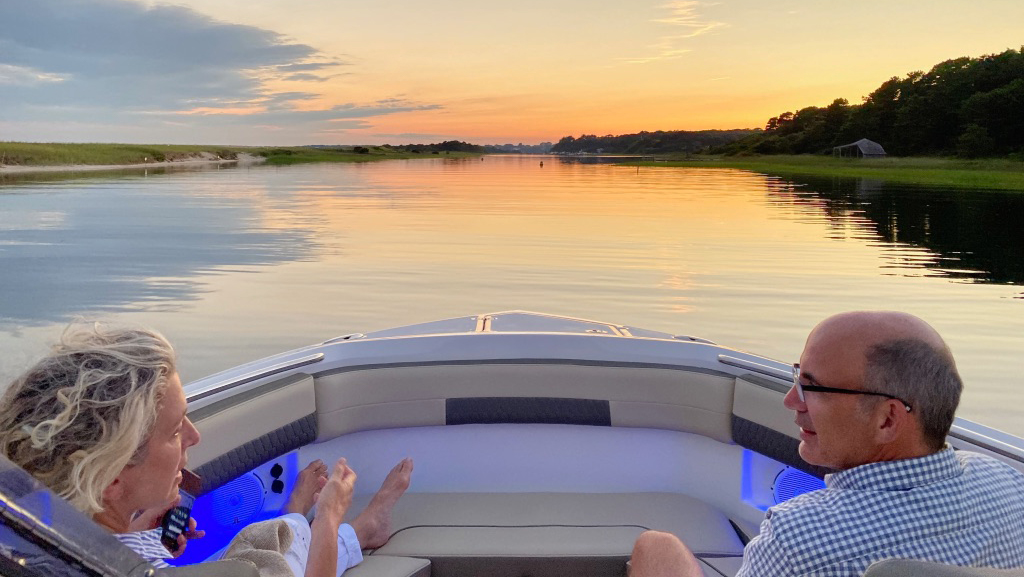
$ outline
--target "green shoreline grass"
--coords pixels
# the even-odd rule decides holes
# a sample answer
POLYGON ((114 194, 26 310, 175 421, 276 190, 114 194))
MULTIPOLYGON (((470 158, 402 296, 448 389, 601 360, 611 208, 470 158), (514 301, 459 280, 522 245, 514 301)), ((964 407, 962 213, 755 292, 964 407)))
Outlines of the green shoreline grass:
POLYGON ((714 157, 695 156, 685 161, 668 157, 664 160, 644 161, 629 164, 655 167, 734 168, 781 176, 801 176, 870 178, 897 183, 944 186, 962 188, 1024 191, 1024 162, 1002 159, 969 160, 923 157, 873 159, 840 159, 823 156, 800 155, 796 156, 714 157))
MULTIPOLYGON (((695 156, 684 159, 667 155, 654 161, 642 161, 630 164, 655 167, 734 168, 781 176, 801 176, 870 178, 897 183, 944 186, 961 188, 1024 191, 1024 162, 1005 159, 970 160, 934 158, 836 159, 831 157, 806 155, 792 156, 714 157, 695 156)), ((0 166, 41 167, 76 165, 137 165, 141 168, 152 162, 198 160, 203 152, 224 160, 234 160, 241 154, 264 157, 267 164, 278 165, 319 162, 368 162, 393 159, 408 159, 441 157, 456 158, 480 156, 476 153, 455 152, 434 154, 429 151, 417 153, 380 146, 369 147, 369 153, 359 154, 350 147, 311 148, 307 147, 250 147, 195 145, 154 145, 71 143, 34 143, 0 142, 0 166)))
POLYGON ((235 160, 241 153, 265 158, 267 163, 277 165, 316 162, 365 162, 392 159, 430 158, 435 156, 456 157, 478 156, 474 153, 452 152, 448 154, 416 153, 376 146, 368 147, 369 153, 359 154, 351 146, 323 148, 297 147, 250 147, 195 145, 149 145, 82 143, 38 143, 0 142, 0 166, 39 167, 75 165, 90 165, 95 166, 137 164, 141 166, 154 162, 200 160, 201 153, 208 153, 222 160, 235 160))

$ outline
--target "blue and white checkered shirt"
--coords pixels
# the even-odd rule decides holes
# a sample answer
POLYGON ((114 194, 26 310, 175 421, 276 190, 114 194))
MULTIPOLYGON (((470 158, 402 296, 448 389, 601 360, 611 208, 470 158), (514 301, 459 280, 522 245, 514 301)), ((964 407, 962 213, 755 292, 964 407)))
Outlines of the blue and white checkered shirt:
POLYGON ((826 488, 803 495, 769 509, 758 534, 746 547, 742 566, 736 577, 813 575, 818 576, 861 576, 871 563, 888 558, 918 559, 955 565, 1006 568, 1024 567, 1024 475, 1006 464, 987 456, 968 452, 956 452, 948 446, 937 453, 920 458, 867 464, 826 476, 826 488))

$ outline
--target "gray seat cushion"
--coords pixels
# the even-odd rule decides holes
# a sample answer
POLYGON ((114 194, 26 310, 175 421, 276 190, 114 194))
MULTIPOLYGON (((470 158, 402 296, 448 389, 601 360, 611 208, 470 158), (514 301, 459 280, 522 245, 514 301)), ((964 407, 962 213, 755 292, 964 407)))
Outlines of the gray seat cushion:
POLYGON ((234 559, 229 559, 213 562, 161 569, 157 571, 157 576, 178 577, 259 577, 259 571, 253 563, 244 560, 234 559))
POLYGON ((344 577, 431 577, 430 561, 424 559, 378 555, 366 555, 360 564, 345 571, 344 577))
MULTIPOLYGON (((636 538, 645 530, 651 529, 676 533, 697 555, 742 556, 743 545, 726 517, 711 506, 685 495, 666 493, 625 493, 605 494, 555 493, 411 493, 402 497, 394 510, 391 540, 376 553, 392 556, 419 557, 431 560, 433 576, 478 574, 499 575, 622 575, 636 538)), ((353 506, 353 515, 363 508, 368 498, 362 495, 353 506)))
MULTIPOLYGON (((362 563, 344 572, 345 577, 430 577, 430 562, 424 559, 407 558, 379 555, 365 556, 362 563)), ((245 560, 229 559, 214 562, 162 569, 157 574, 171 577, 259 577, 259 572, 254 564, 245 560)))
POLYGON ((902 559, 888 559, 871 564, 863 577, 1015 577, 1024 576, 1024 568, 1014 569, 1002 569, 954 566, 922 561, 902 559))

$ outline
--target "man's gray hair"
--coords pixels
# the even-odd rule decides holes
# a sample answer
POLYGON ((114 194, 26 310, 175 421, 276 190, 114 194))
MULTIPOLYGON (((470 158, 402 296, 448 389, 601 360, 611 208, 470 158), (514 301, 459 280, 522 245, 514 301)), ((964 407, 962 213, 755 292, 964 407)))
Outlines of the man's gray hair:
POLYGON ((903 339, 882 342, 871 347, 867 353, 867 365, 865 373, 865 389, 891 394, 907 402, 920 421, 926 441, 936 450, 942 447, 953 422, 963 386, 953 358, 948 348, 939 349, 919 339, 903 339))
POLYGON ((144 458, 144 448, 151 434, 168 380, 175 371, 174 349, 163 336, 151 330, 115 327, 97 324, 70 326, 49 354, 11 384, 0 402, 0 450, 9 458, 84 513, 94 515, 103 509, 103 492, 127 465, 136 464, 144 458))

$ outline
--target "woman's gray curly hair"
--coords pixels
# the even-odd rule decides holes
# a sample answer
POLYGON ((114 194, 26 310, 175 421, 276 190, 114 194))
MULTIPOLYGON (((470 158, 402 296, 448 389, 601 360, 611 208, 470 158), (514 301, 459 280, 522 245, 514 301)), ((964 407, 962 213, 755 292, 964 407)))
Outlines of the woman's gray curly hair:
POLYGON ((175 353, 169 342, 155 331, 94 323, 70 325, 50 353, 12 383, 0 401, 0 448, 6 456, 90 517, 103 510, 102 494, 126 466, 140 462, 156 420, 168 379, 175 373, 175 353))

